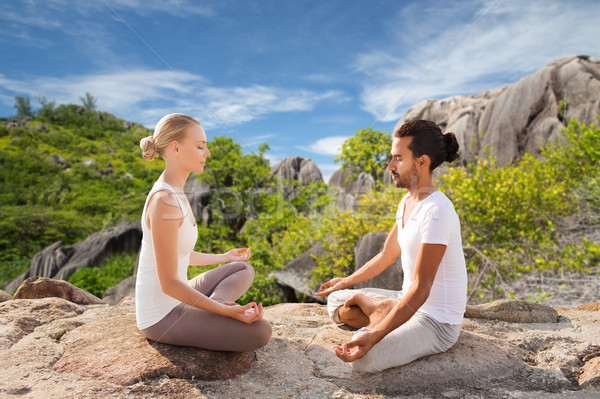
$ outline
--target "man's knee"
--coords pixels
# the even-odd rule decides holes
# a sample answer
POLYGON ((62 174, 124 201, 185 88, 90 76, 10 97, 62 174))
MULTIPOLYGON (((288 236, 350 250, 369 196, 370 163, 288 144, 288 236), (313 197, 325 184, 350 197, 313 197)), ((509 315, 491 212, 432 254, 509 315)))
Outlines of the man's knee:
POLYGON ((340 291, 335 291, 330 294, 327 298, 327 309, 331 319, 336 323, 340 323, 339 316, 339 309, 346 301, 349 296, 348 291, 350 290, 338 290, 340 291))

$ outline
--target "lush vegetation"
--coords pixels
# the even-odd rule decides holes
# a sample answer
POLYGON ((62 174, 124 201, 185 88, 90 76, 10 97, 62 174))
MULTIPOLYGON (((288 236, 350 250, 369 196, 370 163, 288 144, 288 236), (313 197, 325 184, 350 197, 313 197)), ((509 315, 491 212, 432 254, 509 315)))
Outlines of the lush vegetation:
MULTIPOLYGON (((93 233, 121 223, 139 219, 147 192, 162 170, 164 162, 159 159, 152 162, 143 161, 138 143, 152 131, 95 110, 95 98, 88 93, 81 99, 85 106, 60 105, 38 98, 41 108, 33 112, 28 98, 16 98, 16 108, 20 127, 5 120, 0 129, 0 284, 26 270, 34 253, 58 240, 69 246, 93 233)), ((600 213, 600 129, 569 121, 563 143, 547 148, 540 159, 528 155, 516 163, 499 166, 491 156, 466 166, 451 167, 438 178, 438 187, 451 198, 460 217, 470 280, 470 294, 474 300, 510 295, 510 281, 528 273, 541 270, 598 272, 600 246, 587 238, 592 226, 597 226, 600 213)), ((279 181, 272 176, 265 154, 269 145, 261 145, 256 153, 244 153, 241 146, 228 137, 213 137, 208 144, 212 154, 205 172, 197 177, 198 182, 211 187, 206 210, 209 216, 204 222, 197 214, 199 237, 196 249, 203 252, 220 253, 235 247, 251 247, 256 275, 255 283, 241 301, 255 300, 267 305, 281 301, 282 296, 270 274, 318 242, 330 252, 317 260, 313 278, 315 286, 331 277, 352 272, 354 264, 353 248, 362 235, 372 231, 389 231, 394 222, 395 210, 404 190, 382 186, 358 198, 356 209, 341 210, 335 206, 336 192, 323 183, 302 185, 294 181, 279 181)), ((382 132, 362 128, 346 142, 336 160, 343 166, 370 173, 380 181, 388 159, 390 136, 382 132)), ((132 273, 135 255, 119 255, 107 260, 105 266, 79 271, 69 281, 99 296, 108 288, 132 273)), ((189 267, 190 278, 210 267, 189 267)))

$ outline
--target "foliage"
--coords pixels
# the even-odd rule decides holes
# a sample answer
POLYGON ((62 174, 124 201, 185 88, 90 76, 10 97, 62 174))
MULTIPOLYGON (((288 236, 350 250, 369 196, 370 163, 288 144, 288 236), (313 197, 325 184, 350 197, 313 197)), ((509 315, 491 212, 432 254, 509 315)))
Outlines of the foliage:
POLYGON ((376 182, 382 182, 383 174, 391 158, 390 152, 392 137, 383 131, 374 130, 370 127, 366 129, 357 130, 354 135, 345 141, 342 146, 340 153, 334 158, 335 162, 343 164, 344 169, 351 168, 354 174, 365 172, 371 174, 376 182))
POLYGON ((92 95, 88 92, 86 92, 84 97, 80 97, 80 101, 81 100, 83 105, 86 110, 95 110, 97 105, 97 98, 92 95))
POLYGON ((72 284, 100 298, 101 298, 106 290, 112 287, 128 277, 132 276, 136 261, 136 254, 116 254, 106 259, 103 265, 99 267, 91 267, 81 268, 70 277, 68 281, 72 284))
POLYGON ((598 264, 599 244, 569 234, 568 222, 575 215, 590 214, 589 209, 598 209, 597 201, 599 194, 597 182, 600 159, 600 130, 571 121, 560 144, 548 147, 543 153, 545 159, 536 159, 530 155, 525 155, 520 161, 499 167, 491 156, 465 168, 451 168, 447 174, 441 177, 441 188, 452 200, 461 220, 463 243, 467 258, 468 270, 473 276, 471 283, 471 296, 481 298, 507 295, 508 281, 531 271, 553 270, 558 271, 571 270, 590 271, 592 266, 598 264))
POLYGON ((15 103, 12 107, 16 109, 16 117, 29 117, 33 116, 33 112, 31 106, 30 97, 15 96, 15 103))

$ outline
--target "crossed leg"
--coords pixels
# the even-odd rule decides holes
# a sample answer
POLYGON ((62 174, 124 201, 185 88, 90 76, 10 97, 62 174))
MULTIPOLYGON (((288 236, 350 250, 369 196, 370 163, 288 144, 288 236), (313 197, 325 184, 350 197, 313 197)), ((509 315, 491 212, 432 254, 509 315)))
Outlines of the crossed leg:
POLYGON ((379 300, 370 297, 361 293, 354 293, 339 309, 339 321, 357 329, 364 327, 373 328, 386 317, 396 304, 395 300, 389 299, 379 300))

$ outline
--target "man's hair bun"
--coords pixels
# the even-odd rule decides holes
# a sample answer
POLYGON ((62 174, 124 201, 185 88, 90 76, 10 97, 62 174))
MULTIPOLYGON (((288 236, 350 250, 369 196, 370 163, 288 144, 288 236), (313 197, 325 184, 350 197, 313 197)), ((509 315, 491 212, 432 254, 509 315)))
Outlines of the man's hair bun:
POLYGON ((443 135, 446 152, 446 157, 445 161, 449 162, 453 162, 455 160, 459 158, 458 149, 459 151, 459 146, 458 142, 454 133, 449 132, 443 135))

